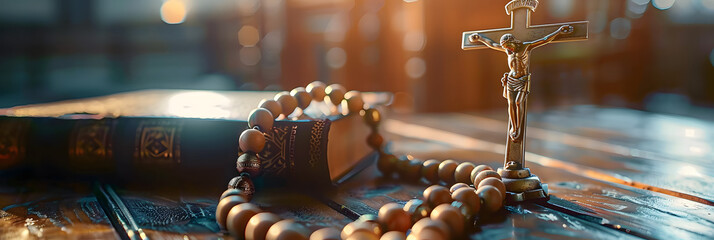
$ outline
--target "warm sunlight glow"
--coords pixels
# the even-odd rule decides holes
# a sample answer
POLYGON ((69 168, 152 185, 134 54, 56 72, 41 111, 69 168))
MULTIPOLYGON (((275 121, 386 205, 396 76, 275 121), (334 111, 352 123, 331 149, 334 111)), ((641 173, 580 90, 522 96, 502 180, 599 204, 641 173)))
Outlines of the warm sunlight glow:
POLYGON ((184 22, 187 14, 187 8, 185 3, 181 0, 166 0, 162 5, 160 11, 161 17, 164 22, 168 24, 179 24, 184 22))
POLYGON ((226 118, 230 117, 230 99, 220 94, 207 91, 192 91, 188 92, 179 93, 171 97, 168 101, 168 113, 177 117, 198 118, 226 118))

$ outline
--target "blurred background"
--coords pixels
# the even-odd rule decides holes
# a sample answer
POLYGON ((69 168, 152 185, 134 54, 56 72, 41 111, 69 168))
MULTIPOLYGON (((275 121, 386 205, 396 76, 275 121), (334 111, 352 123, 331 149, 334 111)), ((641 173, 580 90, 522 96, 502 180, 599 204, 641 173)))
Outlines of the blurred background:
MULTIPOLYGON (((508 27, 510 18, 503 9, 508 0, 114 0, 0 0, 0 107, 96 96, 141 89, 288 90, 315 80, 342 84, 351 90, 395 92, 397 110, 425 112, 462 111, 506 108, 499 79, 507 69, 505 54, 489 50, 462 51, 460 47, 461 33, 465 31, 508 27)), ((538 9, 532 16, 532 25, 584 20, 590 21, 589 41, 553 44, 534 51, 531 64, 533 82, 529 105, 533 110, 580 104, 623 107, 687 115, 696 113, 714 117, 710 109, 714 101, 714 0, 541 0, 538 9)))

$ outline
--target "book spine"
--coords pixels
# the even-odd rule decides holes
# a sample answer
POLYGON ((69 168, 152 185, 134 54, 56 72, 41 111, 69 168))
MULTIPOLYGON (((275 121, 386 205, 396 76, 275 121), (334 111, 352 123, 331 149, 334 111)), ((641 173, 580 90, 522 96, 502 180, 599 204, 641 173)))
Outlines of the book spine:
MULTIPOLYGON (((245 121, 174 118, 141 118, 75 119, 8 117, 0 117, 0 171, 9 172, 17 171, 30 172, 33 177, 56 179, 72 178, 99 179, 122 185, 154 186, 177 185, 181 187, 216 185, 224 188, 231 178, 237 176, 236 161, 239 153, 238 138, 241 132, 249 127, 245 121)), ((259 184, 288 183, 298 185, 315 184, 325 186, 331 184, 327 162, 327 138, 331 122, 327 120, 315 121, 277 121, 273 129, 266 133, 266 147, 259 155, 262 175, 256 178, 259 184)))

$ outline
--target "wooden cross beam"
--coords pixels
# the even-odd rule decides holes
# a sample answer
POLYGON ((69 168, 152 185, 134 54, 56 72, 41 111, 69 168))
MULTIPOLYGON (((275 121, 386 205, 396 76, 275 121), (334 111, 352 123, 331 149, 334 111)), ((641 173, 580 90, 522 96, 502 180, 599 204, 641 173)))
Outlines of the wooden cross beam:
POLYGON ((530 19, 531 13, 535 11, 535 7, 538 1, 534 0, 528 0, 524 1, 511 1, 506 7, 506 11, 511 17, 511 28, 483 30, 463 32, 462 37, 462 50, 471 50, 488 48, 480 42, 471 43, 468 37, 476 32, 497 42, 504 34, 509 33, 513 34, 515 38, 524 42, 537 40, 550 33, 557 31, 560 26, 569 25, 573 27, 574 31, 570 34, 557 36, 553 42, 561 42, 585 40, 588 38, 588 22, 584 21, 530 26, 530 19), (530 2, 530 6, 519 4, 521 2, 530 2))

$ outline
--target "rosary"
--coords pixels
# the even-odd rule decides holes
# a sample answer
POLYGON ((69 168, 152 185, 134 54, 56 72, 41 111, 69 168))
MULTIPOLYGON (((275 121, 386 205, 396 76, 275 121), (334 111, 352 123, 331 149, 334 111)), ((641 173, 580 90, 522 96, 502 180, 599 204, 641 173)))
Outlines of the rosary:
POLYGON ((347 91, 339 84, 328 85, 318 81, 310 83, 306 88, 298 87, 289 92, 278 93, 273 100, 264 100, 259 103, 259 107, 252 111, 248 119, 249 129, 242 132, 239 138, 239 145, 242 152, 237 161, 237 169, 240 175, 229 182, 229 189, 222 194, 216 210, 216 219, 220 227, 239 239, 265 239, 272 240, 295 239, 391 239, 427 239, 431 240, 463 238, 468 231, 468 227, 479 214, 492 214, 502 208, 506 195, 506 188, 498 172, 485 165, 476 165, 470 162, 459 163, 453 160, 438 161, 434 160, 421 161, 416 159, 399 158, 383 150, 384 140, 377 130, 382 117, 379 111, 373 108, 364 109, 364 102, 359 91, 347 91), (291 219, 282 219, 274 213, 264 212, 256 205, 250 202, 255 191, 251 177, 260 174, 260 162, 256 156, 264 149, 266 141, 263 133, 271 129, 276 119, 285 119, 297 108, 304 110, 313 100, 321 102, 324 98, 335 106, 342 104, 343 114, 360 114, 372 130, 366 141, 369 146, 379 152, 378 169, 385 176, 397 175, 402 179, 410 181, 418 181, 422 179, 434 184, 443 183, 451 188, 436 184, 427 188, 423 191, 423 199, 411 199, 403 207, 396 203, 389 203, 380 208, 377 216, 368 214, 345 226, 342 231, 332 228, 323 228, 312 233, 305 227, 291 219))

